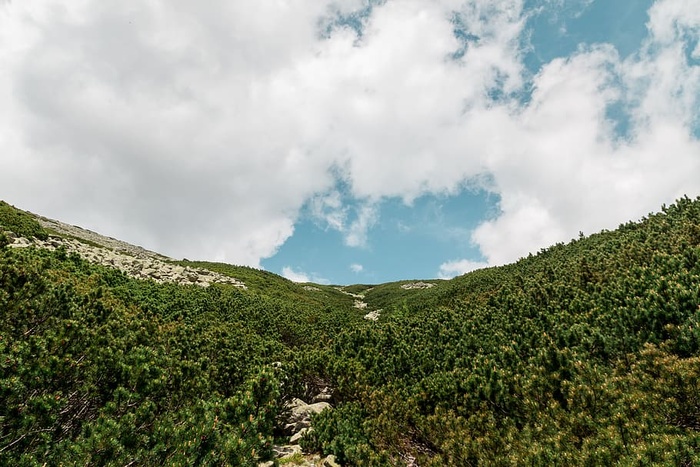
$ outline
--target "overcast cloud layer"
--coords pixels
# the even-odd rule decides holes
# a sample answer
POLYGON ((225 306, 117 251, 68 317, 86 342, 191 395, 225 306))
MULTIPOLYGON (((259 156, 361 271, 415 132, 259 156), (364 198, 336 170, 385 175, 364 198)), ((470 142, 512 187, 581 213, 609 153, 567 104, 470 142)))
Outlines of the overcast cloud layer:
MULTIPOLYGON (((635 219, 684 194, 700 195, 700 11, 695 0, 658 0, 649 11, 648 36, 638 52, 623 58, 611 44, 583 45, 575 54, 546 63, 535 76, 527 72, 523 60, 528 50, 527 17, 538 12, 517 0, 398 0, 381 2, 313 0, 209 2, 85 0, 64 1, 0 1, 0 197, 21 207, 89 227, 177 257, 205 258, 255 266, 275 252, 293 232, 299 209, 307 205, 332 228, 345 233, 347 245, 361 246, 378 215, 377 204, 391 196, 409 201, 427 193, 457 193, 466 186, 488 190, 500 196, 500 215, 485 221, 471 234, 486 262, 461 257, 444 264, 437 274, 447 277, 481 266, 503 264, 553 243, 635 219), (336 187, 344 185, 360 208, 352 218, 336 187)), ((540 8, 555 8, 560 1, 541 0, 540 8)))

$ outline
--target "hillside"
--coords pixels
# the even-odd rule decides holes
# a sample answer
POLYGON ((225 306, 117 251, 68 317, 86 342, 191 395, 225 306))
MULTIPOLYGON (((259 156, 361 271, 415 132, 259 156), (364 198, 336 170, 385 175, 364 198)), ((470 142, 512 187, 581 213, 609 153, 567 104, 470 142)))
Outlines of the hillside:
POLYGON ((476 271, 451 280, 338 287, 293 283, 266 271, 209 262, 179 261, 0 204, 0 465, 250 465, 297 462, 350 465, 700 465, 700 199, 685 198, 638 222, 544 249, 511 265, 476 271), (317 414, 299 444, 308 454, 274 458, 289 439, 289 423, 298 401, 321 397, 333 407, 317 414))

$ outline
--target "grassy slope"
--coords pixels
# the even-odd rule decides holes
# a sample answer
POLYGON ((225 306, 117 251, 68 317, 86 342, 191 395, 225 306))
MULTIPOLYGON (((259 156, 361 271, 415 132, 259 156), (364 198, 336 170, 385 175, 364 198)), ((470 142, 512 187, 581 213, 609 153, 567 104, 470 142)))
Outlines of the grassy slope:
POLYGON ((175 263, 180 265, 207 269, 225 275, 238 279, 244 282, 248 288, 266 296, 292 301, 300 302, 321 307, 327 306, 352 308, 353 298, 344 294, 332 286, 313 284, 300 284, 291 281, 276 274, 266 271, 244 266, 238 266, 221 263, 201 261, 176 261, 175 263))

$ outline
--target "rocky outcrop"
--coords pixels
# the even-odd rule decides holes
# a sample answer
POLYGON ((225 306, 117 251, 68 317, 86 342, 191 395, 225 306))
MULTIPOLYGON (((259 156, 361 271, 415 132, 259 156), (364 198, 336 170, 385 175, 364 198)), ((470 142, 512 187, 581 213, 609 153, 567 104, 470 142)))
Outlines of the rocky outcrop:
MULTIPOLYGON (((340 467, 333 455, 323 458, 317 454, 304 454, 299 444, 303 436, 313 431, 311 424, 311 417, 325 410, 332 410, 332 405, 327 401, 331 399, 331 392, 327 387, 313 398, 313 402, 309 404, 296 397, 285 405, 284 433, 289 437, 289 444, 273 446, 275 457, 281 461, 287 459, 294 459, 293 464, 309 467, 340 467)), ((259 464, 259 467, 275 465, 273 461, 259 464)))
POLYGON ((128 243, 111 237, 105 236, 81 227, 68 224, 41 216, 35 215, 36 220, 46 229, 53 231, 59 234, 63 237, 71 237, 83 240, 89 244, 94 244, 113 251, 123 253, 133 257, 144 259, 147 258, 154 258, 162 260, 169 260, 173 259, 158 253, 128 243))
POLYGON ((368 304, 366 302, 359 300, 355 300, 354 303, 354 307, 359 309, 363 309, 367 308, 368 304))
POLYGON ((432 283, 420 282, 413 282, 411 283, 403 284, 402 283, 401 288, 406 290, 417 289, 426 289, 431 288, 435 286, 436 285, 432 283))
POLYGON ((52 236, 48 240, 28 239, 21 237, 15 238, 10 247, 19 248, 32 246, 54 250, 63 247, 67 253, 74 253, 91 262, 118 269, 130 276, 139 279, 150 279, 160 283, 168 282, 183 285, 194 285, 206 287, 214 283, 223 283, 246 289, 245 284, 237 279, 200 268, 194 268, 176 265, 159 258, 157 254, 147 254, 137 246, 135 250, 123 249, 117 251, 104 247, 94 245, 75 239, 52 236))
POLYGON ((16 238, 12 233, 10 247, 19 248, 33 246, 52 250, 62 248, 68 253, 74 253, 91 262, 118 269, 130 276, 139 279, 149 279, 161 283, 169 282, 184 285, 194 285, 206 287, 214 283, 228 284, 245 289, 245 284, 235 278, 204 269, 173 264, 173 259, 141 247, 76 226, 29 213, 48 231, 57 235, 50 235, 47 240, 16 238))
MULTIPOLYGON (((355 299, 352 307, 362 310, 366 310, 369 304, 364 301, 364 294, 355 294, 347 291, 342 287, 336 287, 336 291, 337 290, 346 295, 353 297, 355 299)), ((362 317, 368 320, 374 321, 378 321, 380 315, 381 309, 379 309, 370 311, 362 317)), ((371 288, 366 290, 368 291, 372 289, 371 288)))
POLYGON ((364 319, 374 321, 378 321, 378 320, 380 316, 381 309, 377 310, 374 310, 364 315, 364 319))
MULTIPOLYGON (((303 456, 303 460, 299 461, 291 461, 286 464, 299 467, 341 467, 341 464, 338 463, 334 455, 329 455, 324 458, 318 455, 312 455, 310 456, 303 456)), ((268 462, 259 463, 257 467, 272 467, 276 464, 274 461, 266 461, 268 462)), ((292 458, 293 454, 288 457, 288 458, 292 458)))
POLYGON ((285 431, 293 435, 298 433, 302 430, 311 426, 311 417, 331 407, 329 403, 324 401, 308 404, 301 400, 294 398, 288 405, 288 409, 290 409, 290 414, 285 427, 285 431))

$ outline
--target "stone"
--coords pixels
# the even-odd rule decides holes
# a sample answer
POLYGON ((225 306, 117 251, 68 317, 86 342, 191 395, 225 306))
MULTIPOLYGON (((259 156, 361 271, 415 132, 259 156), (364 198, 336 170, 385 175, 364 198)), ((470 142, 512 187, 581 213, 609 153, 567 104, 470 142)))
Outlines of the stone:
POLYGON ((295 433, 299 431, 310 427, 311 426, 311 422, 310 417, 306 417, 294 424, 294 426, 291 433, 295 433))
POLYGON ((312 431, 313 431, 313 429, 309 427, 305 427, 307 428, 303 428, 292 436, 290 438, 289 443, 293 445, 298 444, 299 441, 308 433, 312 431))
POLYGON ((324 467, 342 467, 338 463, 335 456, 333 455, 329 455, 323 460, 322 465, 324 467))
POLYGON ((329 402, 332 398, 332 394, 328 393, 328 388, 324 388, 322 392, 313 397, 312 402, 312 403, 321 402, 329 402))
POLYGON ((297 406, 292 408, 291 420, 298 422, 308 417, 309 419, 313 415, 321 412, 324 410, 331 408, 330 404, 326 402, 319 402, 317 403, 297 406))
POLYGON ((435 286, 435 284, 423 282, 412 282, 414 283, 409 283, 401 285, 401 288, 406 290, 417 289, 426 289, 431 288, 435 286))
POLYGON ((293 398, 288 402, 286 403, 286 407, 292 409, 296 407, 304 406, 308 404, 302 400, 298 398, 293 398))
POLYGON ((364 315, 364 319, 375 321, 379 321, 378 320, 380 316, 379 310, 374 310, 364 315))
POLYGON ((286 457, 294 455, 298 453, 302 453, 302 448, 298 445, 274 445, 272 449, 275 454, 275 457, 279 458, 286 457))
POLYGON ((28 247, 31 245, 27 239, 20 237, 16 238, 15 238, 13 242, 8 244, 9 247, 14 248, 23 248, 28 247))

